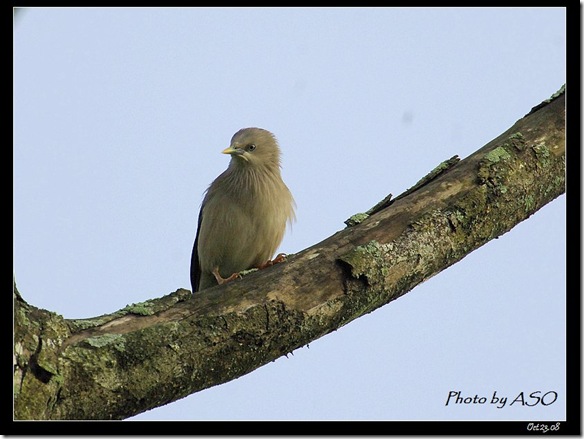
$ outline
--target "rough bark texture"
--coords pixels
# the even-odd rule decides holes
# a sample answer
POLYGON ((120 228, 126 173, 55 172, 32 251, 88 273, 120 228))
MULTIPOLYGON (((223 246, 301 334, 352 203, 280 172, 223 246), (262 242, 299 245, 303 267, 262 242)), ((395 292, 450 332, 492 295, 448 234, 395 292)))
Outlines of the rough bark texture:
POLYGON ((14 287, 14 419, 122 419, 173 401, 198 391, 239 377, 354 320, 399 297, 484 244, 506 232, 565 191, 565 95, 562 88, 556 95, 539 105, 507 131, 464 160, 454 157, 437 168, 414 187, 394 200, 388 197, 368 212, 351 218, 346 229, 268 269, 250 274, 240 280, 192 295, 184 288, 161 298, 129 306, 112 314, 89 319, 71 320, 27 304, 14 287))

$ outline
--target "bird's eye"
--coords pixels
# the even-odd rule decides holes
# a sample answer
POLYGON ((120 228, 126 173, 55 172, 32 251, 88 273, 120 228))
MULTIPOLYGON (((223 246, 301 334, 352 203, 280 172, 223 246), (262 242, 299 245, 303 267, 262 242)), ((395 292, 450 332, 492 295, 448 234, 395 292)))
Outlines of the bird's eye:
POLYGON ((256 145, 254 144, 250 144, 246 147, 246 151, 251 152, 255 150, 256 149, 256 145))

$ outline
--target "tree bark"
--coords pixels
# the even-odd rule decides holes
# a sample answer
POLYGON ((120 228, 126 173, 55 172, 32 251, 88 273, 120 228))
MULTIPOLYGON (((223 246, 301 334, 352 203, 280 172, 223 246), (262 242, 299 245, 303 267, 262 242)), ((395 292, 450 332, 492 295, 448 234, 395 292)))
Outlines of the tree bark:
POLYGON ((289 257, 287 262, 247 275, 242 279, 194 294, 182 288, 164 297, 129 306, 112 314, 86 319, 68 319, 26 303, 14 286, 14 419, 123 419, 243 375, 326 334, 398 298, 484 244, 506 232, 565 191, 565 94, 563 88, 496 138, 464 160, 452 157, 395 200, 388 197, 366 213, 356 215, 347 221, 348 227, 315 245, 289 257))

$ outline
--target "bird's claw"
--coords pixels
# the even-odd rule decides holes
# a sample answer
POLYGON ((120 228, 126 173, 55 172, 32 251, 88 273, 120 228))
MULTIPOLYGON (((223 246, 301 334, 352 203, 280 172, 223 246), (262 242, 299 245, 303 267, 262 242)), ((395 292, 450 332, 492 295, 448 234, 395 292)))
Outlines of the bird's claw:
POLYGON ((261 264, 256 268, 261 269, 263 269, 271 266, 278 263, 285 262, 286 260, 286 254, 284 253, 279 253, 273 260, 269 260, 263 264, 261 264))
POLYGON ((220 285, 232 281, 238 278, 241 278, 241 275, 238 273, 234 273, 230 276, 226 278, 223 278, 220 274, 218 270, 218 268, 217 268, 212 271, 212 272, 219 286, 220 285))
MULTIPOLYGON (((219 286, 223 284, 234 280, 242 277, 240 273, 234 273, 230 276, 224 279, 219 272, 219 268, 215 268, 212 272, 219 286)), ((287 261, 285 253, 279 253, 273 260, 269 260, 266 262, 257 266, 256 269, 263 269, 271 266, 278 263, 287 261)))
POLYGON ((271 261, 272 265, 278 263, 285 262, 287 259, 287 255, 284 253, 279 253, 274 260, 271 261))

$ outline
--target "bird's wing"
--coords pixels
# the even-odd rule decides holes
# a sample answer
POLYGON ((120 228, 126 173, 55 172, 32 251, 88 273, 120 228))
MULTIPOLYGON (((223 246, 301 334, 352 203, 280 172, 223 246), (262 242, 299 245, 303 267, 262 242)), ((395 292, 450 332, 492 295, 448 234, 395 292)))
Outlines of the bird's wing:
POLYGON ((204 202, 200 210, 198 220, 197 230, 193 248, 192 252, 190 272, 192 291, 194 293, 198 291, 199 283, 201 276, 201 270, 199 262, 198 247, 198 243, 199 235, 201 227, 203 211, 204 202))

